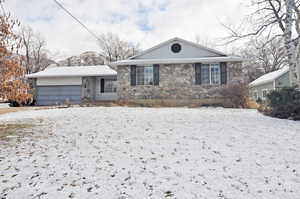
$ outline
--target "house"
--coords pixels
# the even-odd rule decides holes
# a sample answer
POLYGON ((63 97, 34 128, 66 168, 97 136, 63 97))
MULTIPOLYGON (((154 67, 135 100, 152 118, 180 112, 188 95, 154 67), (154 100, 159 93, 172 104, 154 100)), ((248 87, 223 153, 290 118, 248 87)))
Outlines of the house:
POLYGON ((98 66, 85 66, 63 67, 59 67, 47 68, 46 70, 28 75, 27 74, 27 78, 34 80, 34 86, 35 90, 34 94, 37 105, 53 105, 67 103, 78 104, 85 101, 117 100, 116 87, 116 83, 117 73, 108 66, 104 65, 98 66))
POLYGON ((172 104, 176 105, 209 104, 224 104, 224 99, 220 96, 220 91, 223 86, 235 80, 240 80, 241 76, 233 70, 240 65, 244 59, 236 56, 230 56, 218 51, 178 38, 173 38, 140 53, 126 60, 110 63, 110 66, 117 68, 117 72, 113 70, 108 66, 60 67, 50 68, 38 73, 28 75, 27 77, 35 80, 35 97, 38 105, 49 105, 58 104, 66 102, 75 103, 80 103, 84 101, 119 100, 123 102, 164 104, 168 105, 172 104))
POLYGON ((249 88, 250 94, 254 99, 259 100, 257 99, 265 100, 267 95, 269 92, 278 88, 281 88, 290 86, 289 73, 289 68, 290 67, 286 66, 276 71, 268 73, 260 77, 249 84, 249 88))
POLYGON ((230 56, 223 53, 180 38, 173 38, 140 53, 128 59, 111 63, 111 65, 117 68, 117 80, 118 87, 117 92, 119 100, 128 102, 149 103, 180 104, 180 105, 222 103, 224 102, 220 95, 220 90, 223 86, 241 78, 241 77, 234 72, 234 68, 239 67, 244 59, 236 56, 230 56))

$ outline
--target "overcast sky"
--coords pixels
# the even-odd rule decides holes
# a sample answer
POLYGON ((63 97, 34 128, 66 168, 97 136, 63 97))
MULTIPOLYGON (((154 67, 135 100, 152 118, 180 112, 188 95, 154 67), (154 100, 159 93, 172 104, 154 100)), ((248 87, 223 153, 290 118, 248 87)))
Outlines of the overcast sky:
MULTIPOLYGON (((97 34, 111 32, 119 34, 122 39, 132 42, 139 43, 143 49, 147 48, 176 36, 192 41, 195 40, 195 35, 199 35, 202 42, 211 41, 225 36, 226 30, 222 27, 221 22, 233 24, 240 24, 246 13, 246 5, 242 3, 244 0, 57 0, 60 2, 93 31, 97 34)), ((25 25, 29 25, 36 31, 40 32, 46 40, 48 49, 54 52, 58 51, 64 56, 77 55, 86 51, 100 51, 95 39, 73 19, 69 16, 51 0, 6 0, 5 7, 9 11, 25 25)), ((227 48, 218 46, 217 49, 224 50, 227 48)))

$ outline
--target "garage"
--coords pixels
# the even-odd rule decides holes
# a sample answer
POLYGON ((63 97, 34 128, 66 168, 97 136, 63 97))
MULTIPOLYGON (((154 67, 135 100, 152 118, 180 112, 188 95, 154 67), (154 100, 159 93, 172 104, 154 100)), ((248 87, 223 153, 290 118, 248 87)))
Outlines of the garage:
POLYGON ((53 105, 64 104, 68 102, 72 104, 77 104, 81 103, 81 86, 37 86, 36 97, 37 105, 53 105))
POLYGON ((101 65, 99 66, 75 66, 71 67, 67 66, 51 67, 39 72, 27 75, 26 78, 33 80, 34 96, 37 105, 48 106, 54 105, 69 104, 79 104, 83 101, 88 101, 92 102, 98 100, 117 100, 116 88, 114 91, 113 83, 115 83, 117 79, 117 72, 113 70, 107 65, 101 65), (106 87, 102 84, 99 80, 106 81, 106 87), (105 90, 100 89, 101 85, 103 85, 105 90))

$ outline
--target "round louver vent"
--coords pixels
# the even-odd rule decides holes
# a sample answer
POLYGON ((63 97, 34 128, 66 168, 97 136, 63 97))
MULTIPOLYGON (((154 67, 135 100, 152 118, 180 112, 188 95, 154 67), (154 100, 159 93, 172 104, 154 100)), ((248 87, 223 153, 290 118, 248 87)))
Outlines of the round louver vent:
POLYGON ((181 50, 181 45, 177 43, 176 43, 172 45, 171 48, 172 52, 177 53, 179 53, 181 50))

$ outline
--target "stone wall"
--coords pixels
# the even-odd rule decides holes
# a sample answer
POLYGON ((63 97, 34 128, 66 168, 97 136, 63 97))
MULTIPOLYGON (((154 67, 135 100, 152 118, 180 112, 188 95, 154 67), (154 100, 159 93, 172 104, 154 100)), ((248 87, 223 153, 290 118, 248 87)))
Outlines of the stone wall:
MULTIPOLYGON (((195 85, 195 71, 194 64, 170 64, 166 65, 160 65, 160 81, 158 86, 146 85, 142 85, 130 86, 130 66, 119 66, 117 70, 118 74, 118 94, 120 100, 128 100, 128 101, 144 99, 177 99, 181 100, 194 99, 200 99, 217 98, 221 97, 219 92, 222 87, 221 85, 195 85)), ((229 63, 227 77, 228 75, 228 82, 237 79, 237 74, 233 73, 237 64, 229 63)))

